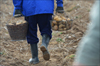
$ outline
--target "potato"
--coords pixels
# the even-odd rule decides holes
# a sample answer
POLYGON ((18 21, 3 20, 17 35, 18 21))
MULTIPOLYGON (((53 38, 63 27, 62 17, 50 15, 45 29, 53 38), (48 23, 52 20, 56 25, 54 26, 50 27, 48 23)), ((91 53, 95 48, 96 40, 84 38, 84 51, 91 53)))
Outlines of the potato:
POLYGON ((65 25, 67 23, 64 21, 61 23, 65 25))
POLYGON ((51 22, 56 25, 57 25, 57 22, 55 21, 51 22))
POLYGON ((54 20, 55 20, 60 17, 58 16, 54 16, 54 20))
POLYGON ((68 21, 70 21, 70 18, 67 18, 68 21))
POLYGON ((62 31, 64 29, 60 28, 59 30, 62 31))
POLYGON ((15 24, 17 25, 21 24, 23 23, 19 22, 17 23, 15 24))
POLYGON ((66 28, 63 29, 66 30, 66 28))
POLYGON ((64 28, 67 26, 65 25, 61 26, 64 28))
POLYGON ((59 29, 63 28, 63 25, 61 23, 59 26, 59 29))
POLYGON ((61 23, 63 22, 59 22, 59 25, 63 24, 61 23))
POLYGON ((61 18, 57 18, 56 21, 62 21, 62 19, 61 18))
POLYGON ((54 27, 54 30, 58 30, 58 26, 56 24, 54 27))
POLYGON ((67 20, 62 20, 63 22, 67 20))
POLYGON ((10 23, 7 25, 15 25, 11 23, 10 23))
POLYGON ((51 26, 54 27, 54 23, 51 23, 51 26))
POLYGON ((65 28, 65 25, 61 24, 60 26, 59 24, 59 29, 64 28, 65 28))
POLYGON ((66 21, 63 21, 59 22, 59 26, 61 24, 66 25, 66 21))
POLYGON ((24 23, 26 23, 26 21, 21 22, 24 23))
POLYGON ((62 20, 68 20, 63 16, 61 16, 62 20))
POLYGON ((55 16, 54 19, 54 20, 58 21, 62 21, 62 20, 59 16, 55 16))

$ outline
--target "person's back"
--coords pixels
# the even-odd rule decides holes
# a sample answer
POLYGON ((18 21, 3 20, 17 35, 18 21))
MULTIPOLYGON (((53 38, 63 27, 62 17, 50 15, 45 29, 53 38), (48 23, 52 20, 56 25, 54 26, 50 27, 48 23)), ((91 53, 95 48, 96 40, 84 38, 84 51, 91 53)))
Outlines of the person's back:
MULTIPOLYGON (((54 8, 54 0, 13 0, 14 6, 16 11, 16 9, 21 9, 22 12, 24 16, 28 16, 40 14, 43 14, 48 13, 46 14, 50 13, 48 14, 53 14, 54 8)), ((57 0, 57 7, 63 7, 63 1, 61 0, 57 0)))

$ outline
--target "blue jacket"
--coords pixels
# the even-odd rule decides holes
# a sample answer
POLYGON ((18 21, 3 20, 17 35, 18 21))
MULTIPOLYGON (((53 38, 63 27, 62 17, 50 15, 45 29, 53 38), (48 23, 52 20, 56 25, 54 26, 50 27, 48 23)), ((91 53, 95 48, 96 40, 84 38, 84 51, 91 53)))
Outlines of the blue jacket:
MULTIPOLYGON (((23 15, 25 16, 29 16, 39 14, 46 14, 44 13, 48 14, 46 13, 53 14, 54 8, 54 0, 13 0, 14 7, 14 11, 15 13, 15 9, 20 9, 21 10, 23 15)), ((57 6, 59 7, 63 7, 63 0, 57 0, 57 6)))

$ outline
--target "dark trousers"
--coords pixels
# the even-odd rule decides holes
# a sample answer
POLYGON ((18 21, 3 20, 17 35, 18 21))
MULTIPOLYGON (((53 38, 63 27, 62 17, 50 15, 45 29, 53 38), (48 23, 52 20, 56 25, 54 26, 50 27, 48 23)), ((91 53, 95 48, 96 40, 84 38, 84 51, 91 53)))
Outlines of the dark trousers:
POLYGON ((50 36, 51 39, 52 37, 52 32, 51 27, 50 20, 52 20, 52 14, 38 14, 40 15, 36 15, 25 17, 25 20, 29 23, 27 35, 27 42, 30 44, 36 44, 40 41, 39 40, 37 36, 37 24, 39 26, 39 30, 40 30, 42 37, 44 33, 45 34, 46 34, 50 36))

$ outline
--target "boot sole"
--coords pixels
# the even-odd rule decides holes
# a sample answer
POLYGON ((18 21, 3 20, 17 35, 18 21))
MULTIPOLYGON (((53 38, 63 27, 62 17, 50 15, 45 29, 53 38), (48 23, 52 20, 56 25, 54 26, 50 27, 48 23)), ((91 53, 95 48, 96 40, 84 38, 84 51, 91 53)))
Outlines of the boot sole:
POLYGON ((46 48, 43 46, 40 48, 43 54, 43 57, 45 60, 49 60, 50 59, 50 55, 46 48))
POLYGON ((31 64, 38 64, 40 62, 38 61, 36 62, 28 62, 31 64))

